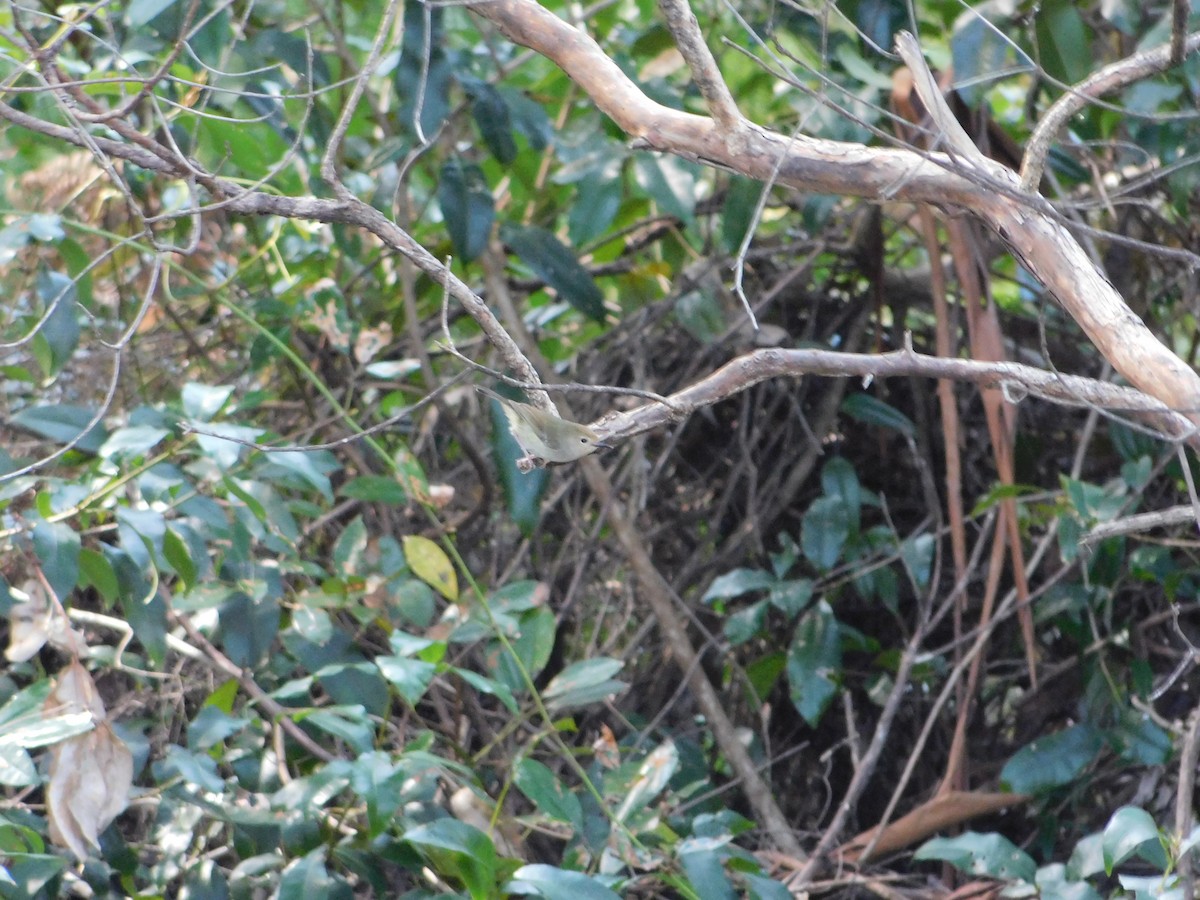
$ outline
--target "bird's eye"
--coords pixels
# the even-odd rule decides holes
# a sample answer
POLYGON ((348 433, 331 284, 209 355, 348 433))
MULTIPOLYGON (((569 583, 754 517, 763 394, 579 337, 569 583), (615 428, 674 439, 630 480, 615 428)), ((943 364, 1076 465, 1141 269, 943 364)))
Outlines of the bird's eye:
POLYGON ((589 443, 589 439, 586 437, 580 437, 580 442, 585 445, 589 443))

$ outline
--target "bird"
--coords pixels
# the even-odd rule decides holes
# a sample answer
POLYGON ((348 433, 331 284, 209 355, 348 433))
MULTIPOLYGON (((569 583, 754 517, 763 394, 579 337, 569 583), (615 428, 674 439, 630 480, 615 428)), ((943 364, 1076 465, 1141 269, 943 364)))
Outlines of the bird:
POLYGON ((530 404, 511 400, 479 385, 479 391, 499 403, 508 423, 509 430, 526 455, 550 463, 562 463, 575 461, 600 449, 607 449, 611 446, 604 443, 596 432, 584 425, 564 419, 530 404))

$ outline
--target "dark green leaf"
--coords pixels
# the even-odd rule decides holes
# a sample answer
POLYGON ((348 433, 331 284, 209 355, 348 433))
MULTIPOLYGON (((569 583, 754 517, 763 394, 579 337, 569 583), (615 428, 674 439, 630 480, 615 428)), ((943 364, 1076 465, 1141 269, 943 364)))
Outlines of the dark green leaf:
POLYGON ((438 201, 458 259, 466 263, 475 259, 486 249, 495 215, 494 200, 482 171, 478 166, 464 163, 456 157, 446 161, 441 170, 438 187, 438 201))
POLYGON ((737 895, 726 874, 723 863, 725 854, 721 852, 727 840, 708 838, 691 838, 680 845, 679 861, 688 880, 700 900, 736 900, 737 895))
POLYGON ((79 561, 82 578, 82 583, 95 588, 107 603, 114 603, 119 595, 119 587, 115 572, 106 557, 100 552, 87 548, 81 548, 79 561))
POLYGON ((1135 855, 1159 865, 1165 865, 1166 861, 1159 831, 1152 817, 1145 811, 1136 807, 1126 806, 1116 810, 1104 829, 1102 847, 1106 874, 1111 875, 1115 868, 1135 855))
POLYGON ((1070 0, 1050 0, 1040 6, 1036 18, 1036 29, 1040 54, 1038 60, 1049 76, 1061 82, 1074 83, 1082 80, 1089 74, 1093 60, 1087 29, 1076 4, 1070 0))
POLYGON ((582 826, 583 816, 581 805, 577 797, 565 789, 549 768, 536 760, 525 758, 518 763, 514 772, 514 783, 529 800, 545 815, 560 822, 570 825, 578 831, 582 826))
POLYGON ((478 81, 468 81, 465 85, 472 98, 472 110, 474 118, 482 136, 493 156, 503 165, 509 165, 516 158, 517 148, 513 135, 512 122, 508 106, 500 92, 489 83, 478 81))
POLYGON ((676 217, 682 221, 689 222, 693 217, 696 200, 696 167, 674 156, 641 154, 634 158, 634 174, 639 185, 656 204, 663 213, 676 217))
POLYGON ((1031 857, 1003 836, 993 833, 985 834, 968 832, 953 838, 935 838, 927 842, 915 852, 914 858, 920 860, 942 860, 950 863, 965 873, 974 876, 988 876, 1004 881, 1019 880, 1031 883, 1035 877, 1036 865, 1031 857))
POLYGON ((351 499, 382 503, 399 506, 406 504, 410 498, 400 483, 394 477, 378 475, 357 476, 339 487, 337 495, 351 499))
POLYGON ((493 896, 496 876, 496 853, 493 843, 487 835, 466 823, 454 819, 444 818, 429 824, 408 830, 402 835, 405 841, 416 846, 431 859, 435 869, 444 875, 452 876, 463 883, 473 898, 485 898, 493 896))
POLYGON ((803 610, 809 603, 813 595, 813 582, 808 579, 797 579, 780 582, 770 588, 767 598, 772 605, 787 615, 794 616, 803 610))
POLYGON ((582 313, 597 321, 603 321, 606 315, 603 303, 603 295, 590 274, 578 261, 572 252, 551 233, 541 228, 505 223, 500 230, 502 238, 528 267, 564 300, 582 313))
POLYGON ((163 535, 163 554, 166 561, 171 567, 179 578, 181 583, 182 593, 186 593, 196 582, 198 570, 189 553, 188 546, 175 531, 168 528, 163 535))
POLYGON ((776 579, 768 572, 758 569, 739 568, 726 573, 714 579, 700 601, 706 603, 716 599, 732 599, 753 591, 769 588, 776 583, 776 579))
POLYGON ((955 88, 969 106, 976 107, 991 82, 1004 72, 1004 66, 1013 43, 1006 37, 1010 19, 996 4, 981 4, 982 8, 967 10, 956 21, 950 43, 955 79, 955 88))
POLYGON ((860 423, 892 429, 910 437, 915 436, 916 430, 914 425, 908 417, 888 404, 870 395, 862 393, 855 393, 847 397, 843 402, 841 408, 842 412, 860 423))
POLYGON ((1103 745, 1102 737, 1091 725, 1079 724, 1038 739, 1022 748, 1005 765, 1000 775, 1000 780, 1005 789, 1017 793, 1039 793, 1068 784, 1078 778, 1092 761, 1103 745))
POLYGON ((623 667, 622 661, 600 657, 572 663, 552 680, 543 693, 548 707, 556 711, 597 702, 623 690, 628 686, 624 683, 609 678, 623 667))
POLYGON ((100 423, 89 426, 95 412, 87 408, 65 404, 25 408, 11 417, 12 424, 62 444, 74 441, 76 449, 95 454, 107 439, 107 433, 100 423))
POLYGON ((180 393, 183 412, 188 418, 198 422, 209 422, 224 406, 233 391, 233 386, 215 386, 194 382, 187 382, 180 393))
POLYGON ((56 375, 73 355, 78 343, 80 333, 76 290, 72 279, 60 273, 43 271, 38 274, 38 292, 46 317, 38 333, 38 337, 44 340, 49 353, 42 367, 47 375, 56 375))
POLYGON ((523 866, 513 873, 513 879, 504 885, 504 890, 515 894, 532 895, 552 900, 619 900, 619 895, 584 873, 567 870, 544 864, 531 864, 523 866))
POLYGON ((801 546, 805 555, 815 567, 822 571, 827 571, 837 564, 850 532, 850 514, 840 497, 823 497, 815 500, 803 516, 801 532, 801 546))
POLYGON ((769 604, 764 600, 760 600, 728 616, 724 625, 724 633, 732 645, 736 646, 749 640, 761 632, 769 604))
POLYGON ((822 600, 802 617, 788 652, 786 669, 789 681, 791 700, 804 719, 813 727, 817 725, 835 693, 841 666, 841 638, 840 627, 828 603, 822 600))
POLYGON ((428 689, 437 673, 437 666, 422 661, 396 656, 385 655, 376 657, 375 662, 384 678, 394 686, 397 690, 411 705, 415 705, 428 689))
POLYGON ((722 242, 727 251, 734 252, 739 248, 747 231, 753 223, 753 216, 764 188, 761 182, 741 176, 731 176, 722 210, 722 242))
POLYGON ((34 551, 56 597, 61 601, 66 600, 75 587, 79 578, 81 545, 80 535, 63 522, 52 523, 41 520, 35 526, 32 534, 34 551))

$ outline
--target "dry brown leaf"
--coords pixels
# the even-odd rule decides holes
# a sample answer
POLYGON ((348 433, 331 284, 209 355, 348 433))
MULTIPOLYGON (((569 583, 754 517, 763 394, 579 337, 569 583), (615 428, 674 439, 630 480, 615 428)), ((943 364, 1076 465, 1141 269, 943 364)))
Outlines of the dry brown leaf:
POLYGON ((47 714, 59 714, 64 711, 88 711, 97 722, 93 731, 64 740, 49 749, 47 808, 51 841, 67 848, 82 862, 89 856, 89 847, 99 849, 98 836, 126 806, 133 775, 132 753, 113 732, 108 722, 105 707, 88 671, 76 659, 61 673, 42 707, 47 714))

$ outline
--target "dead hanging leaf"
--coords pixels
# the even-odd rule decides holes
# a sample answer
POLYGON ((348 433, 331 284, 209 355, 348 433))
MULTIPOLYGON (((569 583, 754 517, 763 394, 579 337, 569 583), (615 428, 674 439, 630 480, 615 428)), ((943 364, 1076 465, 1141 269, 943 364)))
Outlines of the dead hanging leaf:
POLYGON ((373 329, 362 329, 355 341, 354 348, 355 359, 361 364, 367 364, 380 352, 391 343, 393 335, 392 328, 385 322, 373 329))
POLYGON ((46 642, 75 656, 86 655, 88 647, 83 635, 73 629, 59 607, 49 603, 45 590, 35 583, 30 582, 22 592, 28 599, 15 605, 10 612, 10 641, 5 653, 6 660, 16 663, 23 662, 35 656, 46 642))
POLYGON ((90 855, 89 847, 99 849, 98 836, 126 806, 133 775, 132 754, 126 745, 111 730, 103 702, 89 673, 78 661, 73 661, 60 675, 43 708, 44 713, 58 715, 65 711, 87 711, 97 723, 92 731, 69 738, 50 747, 47 792, 47 809, 52 842, 67 848, 82 862, 90 855))

